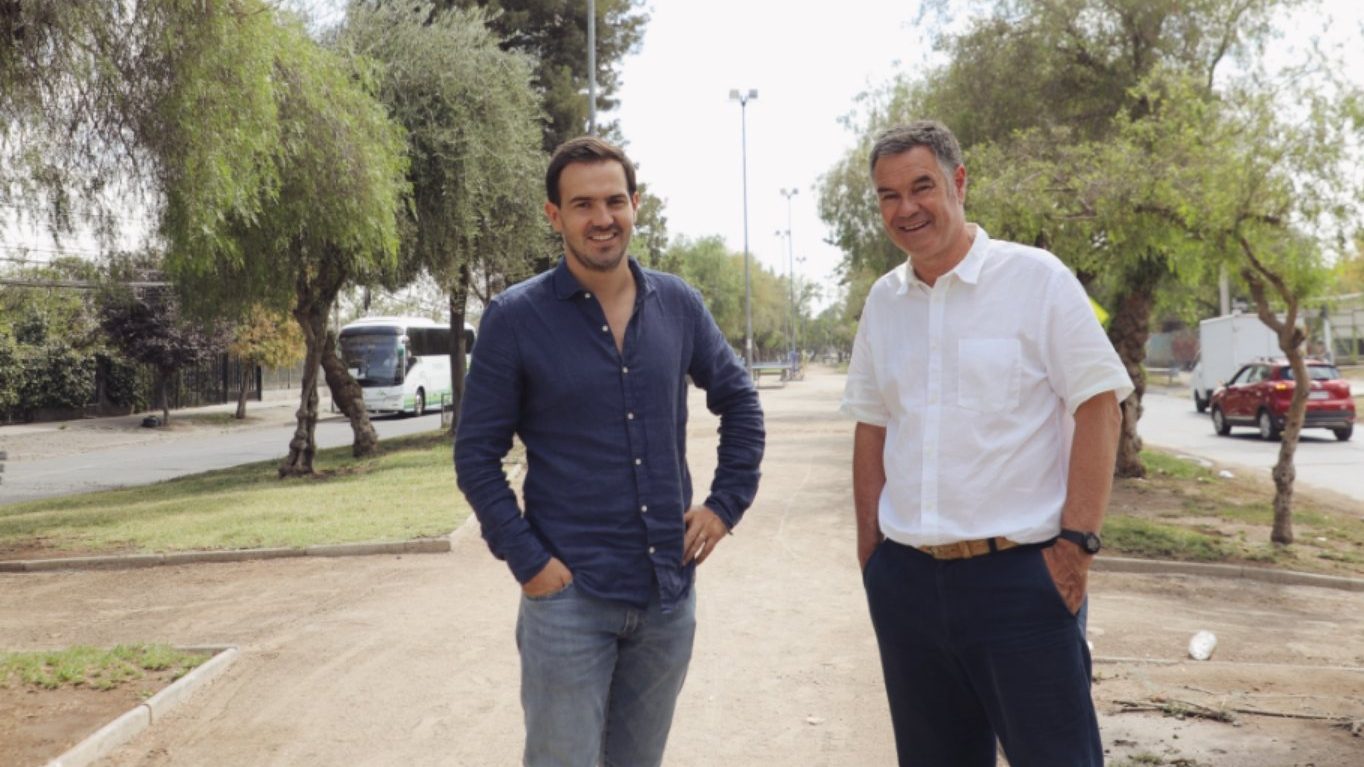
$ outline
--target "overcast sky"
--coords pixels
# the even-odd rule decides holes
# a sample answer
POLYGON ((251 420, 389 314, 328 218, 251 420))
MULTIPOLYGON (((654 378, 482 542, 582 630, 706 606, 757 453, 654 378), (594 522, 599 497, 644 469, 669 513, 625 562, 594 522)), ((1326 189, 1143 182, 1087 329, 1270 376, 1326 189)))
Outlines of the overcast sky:
MULTIPOLYGON (((724 0, 654 0, 641 51, 624 62, 621 107, 617 112, 631 154, 652 192, 665 199, 670 234, 691 236, 722 235, 733 250, 742 251, 744 239, 740 105, 727 99, 731 88, 757 89, 760 97, 747 105, 748 235, 750 251, 762 263, 785 275, 788 266, 784 243, 775 233, 787 229, 787 203, 780 189, 799 189, 791 204, 795 255, 807 260, 796 265, 797 274, 825 286, 824 304, 835 298, 835 271, 843 254, 823 241, 828 234, 817 213, 815 184, 859 138, 837 122, 854 107, 857 95, 887 83, 896 72, 912 72, 935 60, 916 0, 844 0, 839 4, 724 0)), ((1317 10, 1285 25, 1285 36, 1269 53, 1270 58, 1294 59, 1293 49, 1325 26, 1337 44, 1345 40, 1353 78, 1364 83, 1362 4, 1352 0, 1325 1, 1317 10)))

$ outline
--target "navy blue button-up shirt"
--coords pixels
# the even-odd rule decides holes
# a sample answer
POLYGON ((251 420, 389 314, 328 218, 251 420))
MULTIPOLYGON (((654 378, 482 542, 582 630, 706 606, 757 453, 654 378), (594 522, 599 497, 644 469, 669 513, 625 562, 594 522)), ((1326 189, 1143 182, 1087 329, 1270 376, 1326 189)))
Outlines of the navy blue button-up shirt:
POLYGON ((755 497, 765 438, 762 411, 752 382, 707 311, 698 292, 674 275, 644 270, 632 258, 628 263, 637 285, 635 306, 619 352, 600 303, 583 289, 562 260, 555 269, 514 286, 492 300, 484 312, 466 384, 454 450, 458 483, 476 514, 489 547, 522 584, 536 575, 554 555, 567 565, 579 589, 593 596, 645 607, 656 584, 663 609, 669 610, 688 594, 695 565, 683 566, 684 513, 692 503, 692 483, 686 460, 687 376, 707 393, 707 408, 720 416, 718 467, 705 504, 732 529, 755 497), (523 516, 501 466, 516 434, 527 448, 523 516))

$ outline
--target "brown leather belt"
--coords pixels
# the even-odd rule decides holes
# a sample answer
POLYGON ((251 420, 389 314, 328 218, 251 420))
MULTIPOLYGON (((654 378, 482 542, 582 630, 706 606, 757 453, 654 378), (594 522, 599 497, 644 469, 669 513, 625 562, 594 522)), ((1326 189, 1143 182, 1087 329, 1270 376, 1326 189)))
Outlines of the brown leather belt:
POLYGON ((951 560, 971 558, 1011 549, 1022 545, 1005 537, 996 537, 983 539, 960 541, 946 544, 919 546, 917 549, 939 560, 951 560))

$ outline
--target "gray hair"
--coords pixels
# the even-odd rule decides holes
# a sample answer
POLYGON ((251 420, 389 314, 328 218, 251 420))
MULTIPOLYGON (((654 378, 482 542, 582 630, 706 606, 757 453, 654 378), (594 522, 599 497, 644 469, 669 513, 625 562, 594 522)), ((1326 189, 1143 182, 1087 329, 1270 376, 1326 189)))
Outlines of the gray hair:
POLYGON ((933 120, 919 120, 907 124, 893 127, 884 131, 877 136, 870 155, 869 170, 874 174, 877 162, 883 157, 899 155, 921 146, 927 147, 934 153, 946 176, 950 178, 958 166, 963 165, 962 151, 954 134, 943 123, 933 120))

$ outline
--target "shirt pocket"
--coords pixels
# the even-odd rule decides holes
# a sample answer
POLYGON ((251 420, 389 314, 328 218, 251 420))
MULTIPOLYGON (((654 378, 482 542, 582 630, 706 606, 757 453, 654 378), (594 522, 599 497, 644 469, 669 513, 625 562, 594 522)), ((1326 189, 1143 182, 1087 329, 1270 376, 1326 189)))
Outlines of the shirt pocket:
POLYGON ((1020 401, 1021 345, 1017 339, 961 339, 958 343, 958 406, 977 412, 1003 412, 1015 409, 1020 401))

